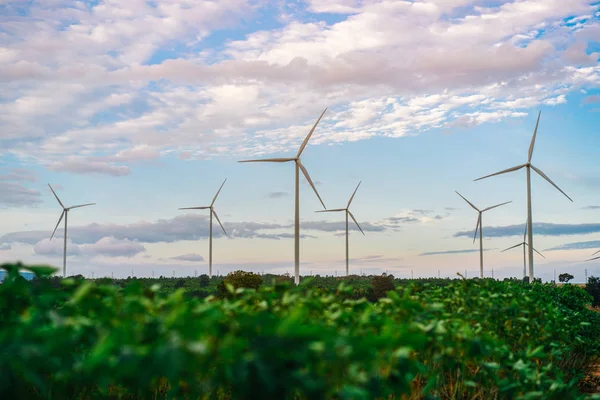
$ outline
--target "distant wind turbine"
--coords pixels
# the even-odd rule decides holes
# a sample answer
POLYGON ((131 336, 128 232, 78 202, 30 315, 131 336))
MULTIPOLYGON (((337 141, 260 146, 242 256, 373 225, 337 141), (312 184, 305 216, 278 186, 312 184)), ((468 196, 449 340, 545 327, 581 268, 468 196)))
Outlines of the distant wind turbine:
MULTIPOLYGON (((523 277, 524 279, 527 275, 526 262, 526 246, 529 246, 526 242, 527 227, 527 223, 526 222, 525 227, 523 239, 523 242, 513 246, 501 251, 502 252, 521 246, 523 246, 524 267, 523 272, 523 277)), ((538 254, 544 258, 546 257, 541 254, 541 253, 534 248, 533 250, 538 254)))
POLYGON ((531 169, 532 169, 553 186, 572 202, 574 201, 563 191, 545 174, 539 169, 532 165, 531 163, 541 112, 540 110, 537 120, 532 139, 530 144, 527 163, 523 164, 492 174, 476 179, 474 180, 477 181, 494 176, 519 170, 526 167, 527 175, 527 226, 528 232, 529 278, 530 282, 533 282, 534 276, 533 254, 534 250, 533 244, 532 221, 531 183, 531 169))
POLYGON ((477 236, 477 232, 479 228, 480 246, 480 277, 482 278, 484 277, 483 270, 483 246, 482 223, 482 214, 487 211, 501 206, 513 202, 510 201, 492 206, 484 209, 480 210, 463 196, 459 192, 455 191, 460 197, 464 200, 474 209, 478 212, 478 217, 476 225, 474 237, 473 242, 474 243, 477 236))
POLYGON ((213 214, 226 236, 227 234, 221 223, 217 214, 214 208, 214 204, 219 194, 227 179, 226 178, 215 195, 210 205, 210 206, 193 207, 179 208, 179 210, 188 210, 195 209, 197 210, 210 209, 209 230, 209 278, 212 278, 212 236, 213 214))
POLYGON ((363 230, 361 228, 353 215, 349 210, 352 201, 361 183, 360 181, 354 192, 350 198, 347 204, 346 208, 315 211, 319 213, 324 212, 338 212, 345 211, 346 215, 346 276, 350 275, 349 274, 349 233, 348 229, 349 227, 349 223, 348 216, 350 216, 363 235, 365 235, 363 230))
POLYGON ((326 208, 321 198, 306 169, 301 162, 300 157, 313 133, 321 119, 327 110, 326 108, 320 116, 314 125, 301 145, 296 157, 292 158, 280 158, 264 159, 237 161, 241 163, 248 162, 276 162, 280 163, 289 162, 295 162, 295 224, 294 229, 295 251, 295 260, 294 281, 297 286, 299 283, 299 263, 300 251, 299 232, 300 228, 299 221, 299 171, 301 170, 303 174, 319 199, 325 210, 326 208))
POLYGON ((60 205, 63 209, 62 213, 51 236, 51 241, 64 215, 65 222, 64 231, 64 240, 63 263, 63 277, 66 277, 66 268, 67 246, 67 221, 68 213, 71 209, 83 207, 97 204, 96 203, 92 203, 77 205, 69 207, 65 207, 49 183, 48 185, 60 205))

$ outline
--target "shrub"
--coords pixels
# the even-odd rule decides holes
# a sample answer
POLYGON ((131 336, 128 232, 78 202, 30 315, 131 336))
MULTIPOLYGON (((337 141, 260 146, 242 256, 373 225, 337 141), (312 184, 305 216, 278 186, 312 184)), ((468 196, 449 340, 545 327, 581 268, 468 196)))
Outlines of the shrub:
POLYGON ((589 276, 587 284, 586 282, 585 290, 592 296, 593 300, 593 306, 596 307, 600 307, 600 279, 599 277, 589 276))
POLYGON ((230 272, 226 277, 218 286, 218 296, 222 298, 229 297, 229 292, 226 287, 227 283, 231 285, 236 289, 241 288, 254 289, 258 289, 262 284, 262 277, 259 275, 252 272, 248 272, 239 270, 241 271, 230 272))
POLYGON ((210 282, 210 279, 208 275, 206 274, 202 274, 199 278, 199 284, 201 287, 205 287, 209 286, 210 282))
POLYGON ((386 297, 387 292, 394 290, 393 276, 384 274, 380 276, 374 276, 371 281, 372 287, 372 291, 369 291, 370 298, 368 299, 371 301, 376 301, 381 298, 386 297))
POLYGON ((559 275, 559 281, 565 283, 567 283, 574 278, 574 276, 568 273, 564 273, 559 275))

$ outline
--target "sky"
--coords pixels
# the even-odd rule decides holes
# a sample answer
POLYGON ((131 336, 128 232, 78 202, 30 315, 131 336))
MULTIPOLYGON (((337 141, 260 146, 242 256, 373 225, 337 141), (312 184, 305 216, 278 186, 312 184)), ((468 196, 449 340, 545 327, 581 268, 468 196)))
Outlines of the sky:
MULTIPOLYGON (((67 273, 100 276, 191 276, 208 272, 208 211, 177 208, 209 205, 222 182, 228 178, 214 206, 228 236, 214 223, 213 271, 222 275, 235 270, 293 274, 294 163, 237 163, 245 159, 294 156, 319 115, 327 109, 301 158, 327 208, 344 208, 357 183, 362 182, 350 208, 366 235, 350 224, 350 272, 376 274, 387 272, 397 277, 476 276, 479 269, 478 242, 472 243, 478 213, 455 193, 455 189, 480 208, 513 201, 483 214, 485 276, 522 277, 523 250, 500 251, 521 242, 526 218, 525 169, 474 183, 475 179, 525 162, 539 111, 541 115, 532 162, 573 199, 573 203, 535 173, 532 178, 534 247, 546 257, 535 256, 535 275, 547 280, 567 271, 582 283, 586 274, 600 276, 600 260, 586 262, 600 246, 600 2, 585 0, 416 0, 412 1, 334 0, 273 1, 255 0, 142 0, 46 1, 0 0, 0 261, 62 266, 63 226, 49 239, 62 211, 48 186, 49 182, 65 205, 98 203, 69 212, 67 273)), ((345 268, 345 221, 343 213, 314 213, 323 207, 303 177, 300 188, 301 275, 342 275, 345 268)))

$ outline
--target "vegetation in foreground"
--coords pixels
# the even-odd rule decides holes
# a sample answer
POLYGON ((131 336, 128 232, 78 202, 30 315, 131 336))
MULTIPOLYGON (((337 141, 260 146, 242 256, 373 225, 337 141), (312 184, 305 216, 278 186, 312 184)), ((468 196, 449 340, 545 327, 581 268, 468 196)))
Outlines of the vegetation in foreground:
MULTIPOLYGON (((2 265, 8 276, 0 286, 0 394, 1 398, 89 399, 436 399, 571 399, 600 398, 581 393, 578 383, 596 361, 600 348, 600 314, 589 309, 593 295, 573 285, 525 284, 518 281, 470 280, 449 280, 442 282, 407 282, 377 299, 392 279, 385 277, 374 283, 364 298, 343 281, 334 289, 314 286, 314 279, 295 287, 286 280, 254 289, 235 288, 235 279, 214 285, 219 296, 190 296, 184 285, 167 294, 159 286, 145 286, 141 280, 131 280, 122 286, 107 282, 49 278, 54 268, 2 265), (38 278, 30 282, 18 275, 19 267, 34 272, 38 278)), ((248 275, 248 282, 259 281, 248 275)))

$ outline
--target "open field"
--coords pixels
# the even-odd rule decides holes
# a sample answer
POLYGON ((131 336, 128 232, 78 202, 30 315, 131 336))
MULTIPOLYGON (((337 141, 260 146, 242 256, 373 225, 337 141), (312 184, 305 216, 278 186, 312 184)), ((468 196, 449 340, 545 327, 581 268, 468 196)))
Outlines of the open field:
MULTIPOLYGON (((182 281, 165 279, 163 288, 140 279, 117 282, 49 278, 50 267, 30 267, 40 277, 29 282, 17 275, 17 266, 3 265, 9 275, 0 287, 1 316, 0 346, 4 349, 0 364, 0 397, 4 398, 89 399, 111 398, 146 399, 469 399, 588 399, 598 386, 594 376, 600 352, 600 313, 589 309, 591 295, 574 285, 524 284, 518 281, 472 280, 441 280, 396 282, 396 289, 383 294, 393 280, 386 277, 373 278, 370 287, 349 287, 352 279, 308 280, 296 288, 287 277, 264 283, 258 291, 241 289, 201 277, 182 281), (200 287, 213 288, 218 296, 193 294, 192 279, 200 287)), ((246 282, 261 282, 261 277, 245 273, 246 282)))

